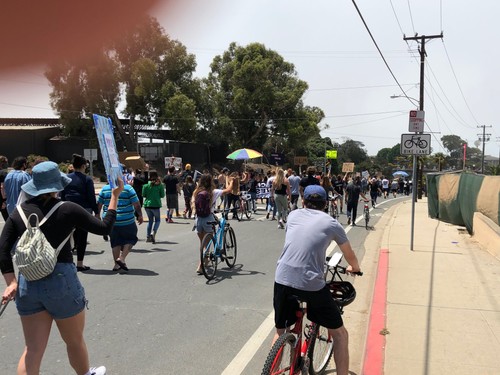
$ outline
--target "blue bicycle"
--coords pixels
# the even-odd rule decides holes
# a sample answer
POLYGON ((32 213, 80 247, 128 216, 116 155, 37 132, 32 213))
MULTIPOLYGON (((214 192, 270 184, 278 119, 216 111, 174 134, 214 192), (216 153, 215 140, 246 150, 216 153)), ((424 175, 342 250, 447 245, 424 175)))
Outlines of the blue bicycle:
POLYGON ((228 267, 232 268, 236 262, 237 254, 237 246, 235 233, 233 229, 223 216, 220 220, 214 215, 215 220, 208 223, 212 225, 213 233, 208 233, 204 236, 200 250, 201 266, 202 271, 207 280, 211 280, 215 277, 218 263, 224 261, 225 261, 228 267))

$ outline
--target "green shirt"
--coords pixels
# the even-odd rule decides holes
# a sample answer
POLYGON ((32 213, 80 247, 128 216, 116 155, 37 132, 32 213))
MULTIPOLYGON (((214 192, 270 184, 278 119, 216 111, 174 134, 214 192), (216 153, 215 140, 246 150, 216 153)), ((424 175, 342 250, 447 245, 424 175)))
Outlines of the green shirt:
POLYGON ((165 188, 162 183, 155 185, 153 181, 149 181, 148 184, 144 185, 142 189, 142 193, 144 200, 142 205, 146 208, 158 208, 162 207, 161 198, 165 198, 165 188))

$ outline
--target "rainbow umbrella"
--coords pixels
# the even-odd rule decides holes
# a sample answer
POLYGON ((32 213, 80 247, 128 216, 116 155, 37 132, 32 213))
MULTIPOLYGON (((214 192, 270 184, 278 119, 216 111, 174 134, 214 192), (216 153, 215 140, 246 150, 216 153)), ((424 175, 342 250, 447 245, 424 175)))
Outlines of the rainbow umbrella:
POLYGON ((231 153, 226 157, 227 159, 236 160, 244 160, 262 157, 263 155, 257 151, 250 149, 243 148, 235 151, 231 153))

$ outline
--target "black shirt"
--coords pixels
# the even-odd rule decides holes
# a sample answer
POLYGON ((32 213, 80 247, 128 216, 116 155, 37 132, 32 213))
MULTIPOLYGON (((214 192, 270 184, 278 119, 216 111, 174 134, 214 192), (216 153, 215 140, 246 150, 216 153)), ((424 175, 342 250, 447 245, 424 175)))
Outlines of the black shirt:
MULTIPOLYGON (((109 234, 111 231, 116 218, 116 210, 108 210, 106 215, 102 221, 90 214, 82 207, 72 202, 66 202, 57 209, 47 221, 44 225, 40 228, 51 245, 56 249, 71 232, 76 227, 95 234, 102 235, 109 234)), ((13 261, 10 252, 17 240, 26 229, 23 221, 18 211, 18 206, 12 213, 5 224, 0 239, 0 269, 2 274, 14 272, 13 261)), ((27 218, 32 213, 36 213, 40 221, 60 199, 51 198, 46 204, 42 197, 36 197, 25 202, 21 205, 27 218)), ((60 263, 73 263, 73 256, 70 241, 67 241, 60 252, 57 261, 60 263)))
POLYGON ((308 175, 307 177, 302 178, 300 182, 300 185, 304 190, 307 186, 312 185, 320 185, 320 183, 318 179, 316 177, 308 175))

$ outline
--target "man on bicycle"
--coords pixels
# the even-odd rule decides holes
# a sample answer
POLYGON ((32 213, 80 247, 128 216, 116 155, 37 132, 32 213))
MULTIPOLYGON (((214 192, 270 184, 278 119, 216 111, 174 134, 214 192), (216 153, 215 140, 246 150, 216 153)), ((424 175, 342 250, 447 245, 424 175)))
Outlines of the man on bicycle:
POLYGON ((348 333, 344 326, 340 312, 330 293, 324 277, 324 268, 326 251, 332 240, 336 242, 349 265, 346 270, 351 273, 360 271, 359 263, 341 224, 323 211, 327 201, 326 191, 320 185, 310 185, 305 188, 303 195, 305 208, 292 211, 289 215, 286 227, 285 245, 277 264, 275 279, 273 303, 275 312, 275 320, 276 332, 273 342, 290 327, 295 323, 297 302, 294 295, 307 303, 307 309, 308 319, 328 329, 329 335, 334 341, 334 353, 337 375, 347 375, 349 366, 348 333))

